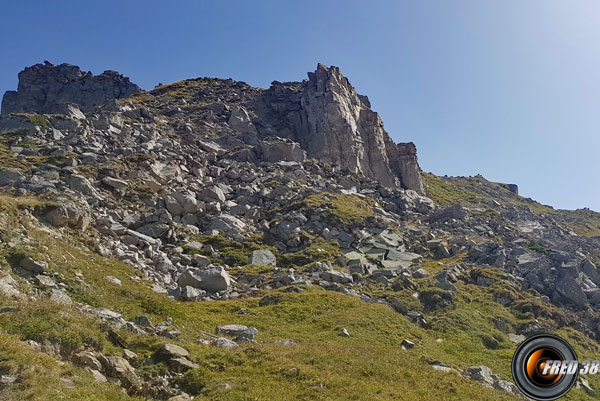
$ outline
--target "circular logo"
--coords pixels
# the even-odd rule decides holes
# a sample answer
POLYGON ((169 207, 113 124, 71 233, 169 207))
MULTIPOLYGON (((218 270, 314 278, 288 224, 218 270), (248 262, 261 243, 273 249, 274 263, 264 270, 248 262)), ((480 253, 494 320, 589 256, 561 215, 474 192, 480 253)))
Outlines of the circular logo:
POLYGON ((519 345, 512 359, 512 373, 515 384, 526 396, 535 400, 544 401, 554 400, 566 394, 573 386, 577 379, 578 366, 576 353, 570 345, 563 339, 554 335, 542 334, 531 337, 519 345))

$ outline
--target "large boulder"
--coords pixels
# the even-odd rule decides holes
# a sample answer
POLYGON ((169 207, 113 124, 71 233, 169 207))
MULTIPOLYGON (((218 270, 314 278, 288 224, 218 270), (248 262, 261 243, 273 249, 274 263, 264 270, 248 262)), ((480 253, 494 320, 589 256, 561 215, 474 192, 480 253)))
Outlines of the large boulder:
POLYGON ((70 202, 65 202, 45 208, 42 217, 47 222, 56 227, 63 227, 67 226, 73 228, 84 230, 90 225, 91 217, 88 209, 70 202))
POLYGON ((204 189, 198 194, 198 198, 203 201, 208 202, 216 202, 214 201, 223 202, 226 200, 225 196, 223 192, 217 185, 204 189))
POLYGON ((221 267, 206 269, 207 270, 189 269, 185 270, 178 278, 177 282, 180 287, 190 286, 196 288, 198 288, 210 292, 214 292, 226 290, 230 287, 231 281, 229 274, 221 267))
POLYGON ((141 389, 141 382, 134 369, 126 359, 118 356, 106 356, 102 355, 98 358, 101 363, 107 375, 112 378, 119 379, 121 386, 127 390, 131 394, 138 393, 141 389))
POLYGON ((253 124, 247 111, 241 106, 237 105, 232 108, 230 117, 228 121, 228 125, 233 129, 242 132, 257 134, 257 131, 253 124))
POLYGON ((39 261, 27 256, 20 260, 20 267, 30 272, 35 273, 42 273, 48 270, 48 263, 44 261, 39 261))
POLYGON ((96 199, 103 199, 99 194, 94 186, 90 182, 86 177, 76 174, 72 174, 69 179, 69 185, 72 190, 83 195, 96 199))
POLYGON ((303 162, 306 158, 306 152, 301 148, 300 144, 287 139, 275 137, 270 137, 261 142, 260 147, 259 146, 261 159, 271 162, 285 161, 294 162, 303 162))
POLYGON ((7 186, 14 187, 24 181, 25 177, 21 170, 17 168, 4 168, 4 166, 0 172, 0 186, 7 186))
POLYGON ((210 230, 218 230, 222 231, 227 234, 235 234, 240 233, 246 229, 246 224, 242 221, 236 217, 228 214, 223 213, 219 216, 212 219, 210 226, 210 230))
POLYGON ((250 264, 255 265, 265 265, 276 266, 276 257, 271 251, 267 249, 257 250, 253 251, 250 261, 250 264))

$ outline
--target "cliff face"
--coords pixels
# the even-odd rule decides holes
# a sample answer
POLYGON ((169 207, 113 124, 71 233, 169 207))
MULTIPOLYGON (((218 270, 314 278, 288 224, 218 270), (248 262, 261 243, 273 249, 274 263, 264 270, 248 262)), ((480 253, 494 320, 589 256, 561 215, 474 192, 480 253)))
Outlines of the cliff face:
POLYGON ((76 104, 84 112, 92 112, 96 106, 107 105, 118 99, 129 96, 141 91, 139 87, 131 82, 128 78, 114 71, 107 71, 95 77, 91 72, 83 72, 79 67, 68 64, 62 64, 57 66, 37 64, 23 70, 19 74, 18 91, 7 91, 3 97, 1 114, 5 115, 11 113, 55 113, 63 110, 65 104, 76 104))
POLYGON ((414 143, 395 144, 383 127, 383 123, 377 113, 372 111, 367 97, 359 95, 337 67, 329 67, 319 64, 316 71, 308 74, 309 80, 296 85, 276 83, 264 94, 265 112, 263 124, 271 122, 271 130, 290 137, 301 144, 309 156, 336 164, 353 172, 377 179, 384 185, 414 190, 421 194, 425 192, 420 176, 414 143))

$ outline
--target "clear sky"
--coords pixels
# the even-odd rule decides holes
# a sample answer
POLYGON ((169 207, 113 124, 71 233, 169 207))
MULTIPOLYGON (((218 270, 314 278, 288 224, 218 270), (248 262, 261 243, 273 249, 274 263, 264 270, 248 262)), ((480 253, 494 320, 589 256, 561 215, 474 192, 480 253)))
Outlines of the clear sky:
POLYGON ((415 141, 422 169, 442 175, 482 175, 491 180, 518 184, 521 194, 558 208, 589 207, 600 212, 600 134, 600 1, 507 0, 317 1, 252 0, 173 1, 5 1, 0 4, 0 91, 15 89, 19 70, 47 59, 54 63, 68 62, 98 74, 107 69, 117 70, 145 89, 181 79, 202 76, 229 77, 266 88, 273 81, 301 80, 319 63, 338 66, 360 93, 368 96, 395 141, 415 141))

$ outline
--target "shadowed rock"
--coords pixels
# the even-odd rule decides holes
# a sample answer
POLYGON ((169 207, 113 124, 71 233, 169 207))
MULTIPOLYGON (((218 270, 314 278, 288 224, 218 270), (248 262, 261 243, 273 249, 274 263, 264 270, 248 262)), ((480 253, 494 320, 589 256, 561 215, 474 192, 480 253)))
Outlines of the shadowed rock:
POLYGON ((68 64, 62 64, 57 66, 37 64, 23 70, 19 74, 19 82, 17 91, 6 91, 2 101, 2 115, 13 113, 57 113, 64 109, 65 104, 75 104, 84 112, 92 112, 98 106, 113 104, 115 100, 126 97, 141 91, 139 87, 131 82, 128 78, 117 72, 109 70, 95 76, 90 72, 83 72, 79 67, 68 64))

